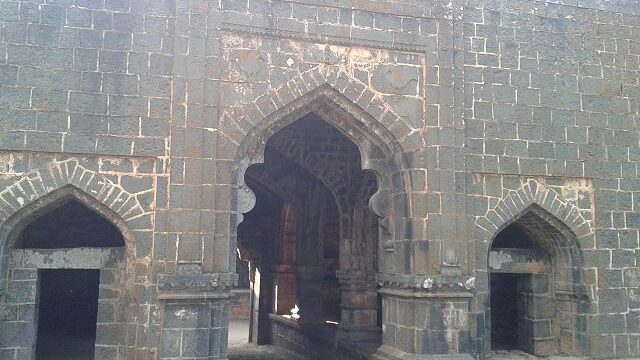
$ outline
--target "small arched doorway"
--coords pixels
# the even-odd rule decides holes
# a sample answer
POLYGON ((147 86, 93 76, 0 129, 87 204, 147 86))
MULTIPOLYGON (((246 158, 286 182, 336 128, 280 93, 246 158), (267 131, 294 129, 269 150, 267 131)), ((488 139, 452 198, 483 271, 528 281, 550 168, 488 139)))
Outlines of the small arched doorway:
POLYGON ((489 255, 490 291, 489 311, 490 315, 491 351, 505 351, 518 350, 537 356, 548 356, 560 352, 577 355, 577 342, 584 338, 582 319, 579 315, 578 299, 580 294, 581 260, 577 241, 572 231, 554 216, 536 205, 532 205, 496 234, 491 244, 489 255))
MULTIPOLYGON (((252 211, 245 214, 243 223, 238 226, 238 245, 241 253, 251 254, 256 273, 252 272, 254 287, 259 273, 260 286, 251 293, 260 295, 260 300, 253 303, 261 308, 251 327, 258 329, 257 342, 287 342, 282 332, 295 335, 290 341, 299 341, 296 336, 324 340, 326 344, 345 343, 369 345, 374 350, 379 344, 381 331, 378 320, 378 302, 375 278, 377 267, 377 217, 369 208, 369 200, 379 186, 373 173, 362 170, 361 156, 357 146, 337 129, 312 112, 273 134, 266 143, 264 163, 248 167, 244 180, 256 195, 256 204, 252 211), (299 313, 292 314, 291 309, 298 307, 299 313)), ((324 347, 311 350, 320 353, 330 350, 324 347)))
MULTIPOLYGON (((26 349, 26 359, 92 359, 102 356, 120 358, 123 354, 123 339, 125 335, 125 303, 122 299, 121 285, 125 272, 125 241, 123 232, 104 215, 73 194, 81 192, 69 187, 57 190, 41 201, 44 205, 27 214, 13 227, 7 239, 8 251, 7 294, 3 300, 7 307, 21 308, 19 321, 25 324, 21 332, 26 349)), ((11 321, 5 321, 6 328, 11 328, 11 321)))

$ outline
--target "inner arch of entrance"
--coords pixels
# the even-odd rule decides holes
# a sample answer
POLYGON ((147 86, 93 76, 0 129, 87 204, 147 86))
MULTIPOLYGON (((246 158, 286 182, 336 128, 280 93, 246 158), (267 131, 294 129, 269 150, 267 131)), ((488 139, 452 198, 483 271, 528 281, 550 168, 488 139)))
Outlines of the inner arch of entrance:
MULTIPOLYGON (((266 252, 259 258, 260 289, 251 293, 270 298, 266 303, 261 299, 251 303, 274 313, 266 327, 258 322, 257 340, 261 341, 260 330, 277 343, 279 327, 292 327, 291 321, 283 321, 282 304, 295 300, 300 309, 297 325, 301 337, 322 335, 325 339, 336 339, 343 344, 360 344, 364 352, 372 352, 381 343, 382 302, 377 293, 376 273, 394 271, 394 261, 380 259, 391 252, 378 251, 393 243, 398 233, 395 229, 396 222, 406 216, 406 186, 400 173, 405 169, 401 147, 393 135, 363 110, 328 85, 324 85, 282 107, 253 126, 238 146, 232 174, 232 204, 231 239, 236 240, 242 254, 247 241, 242 225, 236 229, 234 225, 242 221, 256 221, 253 209, 265 197, 253 191, 263 188, 276 195, 283 205, 270 220, 280 222, 269 228, 276 229, 268 239, 280 253, 266 252), (294 256, 287 262, 282 253, 292 243, 285 236, 284 210, 294 214, 296 221, 294 256)), ((256 315, 256 319, 264 320, 267 316, 256 315)))

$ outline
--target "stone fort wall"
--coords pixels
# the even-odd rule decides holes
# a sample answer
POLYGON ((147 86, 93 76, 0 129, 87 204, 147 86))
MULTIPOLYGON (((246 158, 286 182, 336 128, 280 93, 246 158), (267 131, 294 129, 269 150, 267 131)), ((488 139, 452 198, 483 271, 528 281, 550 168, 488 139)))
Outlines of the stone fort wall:
MULTIPOLYGON (((30 216, 19 211, 58 188, 72 185, 96 198, 130 225, 132 238, 126 268, 128 293, 137 300, 112 340, 105 340, 105 348, 124 358, 218 358, 225 352, 227 291, 234 281, 235 229, 242 206, 238 201, 234 176, 241 141, 260 120, 320 87, 333 88, 376 120, 376 131, 393 137, 404 166, 395 173, 404 179, 407 210, 390 221, 399 229, 385 244, 388 255, 380 260, 381 286, 407 292, 413 283, 441 277, 444 262, 453 261, 466 279, 476 279, 468 302, 441 300, 466 314, 463 320, 445 325, 420 323, 394 312, 386 314, 384 344, 408 354, 468 353, 480 359, 488 356, 486 297, 488 289, 486 256, 492 237, 527 205, 536 204, 565 223, 578 237, 583 305, 578 340, 569 340, 567 349, 596 358, 640 357, 640 182, 637 163, 640 158, 640 1, 561 0, 345 1, 187 0, 0 0, 0 231, 3 256, 8 256, 6 236, 15 219, 30 216), (48 175, 63 163, 82 167, 104 187, 67 176, 48 175), (107 199, 106 184, 124 190, 131 207, 107 199), (44 188, 29 192, 21 186, 34 179, 43 178, 44 188), (456 332, 454 340, 442 334, 456 332)), ((29 343, 8 335, 26 322, 15 314, 0 317, 0 358, 27 356, 29 343)), ((13 296, 11 271, 4 272, 0 284, 0 313, 21 301, 13 296)), ((388 304, 424 311, 424 302, 389 297, 388 304)))

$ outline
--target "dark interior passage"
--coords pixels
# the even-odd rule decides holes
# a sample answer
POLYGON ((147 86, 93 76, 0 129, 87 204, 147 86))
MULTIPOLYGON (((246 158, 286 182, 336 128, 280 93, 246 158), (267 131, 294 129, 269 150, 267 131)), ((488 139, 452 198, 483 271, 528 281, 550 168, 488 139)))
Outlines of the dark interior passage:
POLYGON ((491 345, 493 350, 510 350, 518 348, 518 275, 506 273, 493 273, 490 278, 491 284, 491 345))
POLYGON ((40 289, 36 359, 41 360, 53 360, 57 359, 76 360, 93 359, 95 346, 100 270, 52 269, 54 270, 40 270, 40 289))
POLYGON ((557 351, 557 339, 551 338, 556 309, 552 298, 548 280, 550 276, 551 259, 547 250, 552 247, 557 235, 545 221, 533 212, 527 212, 497 235, 492 244, 490 258, 491 275, 490 280, 491 342, 492 350, 519 350, 537 356, 547 356, 557 351))
MULTIPOLYGON (((237 244, 243 258, 250 261, 251 297, 250 339, 252 343, 282 345, 304 338, 327 345, 318 349, 321 353, 330 352, 338 338, 341 344, 352 343, 364 344, 361 348, 374 349, 379 345, 381 333, 380 312, 374 277, 377 265, 377 249, 378 219, 369 207, 369 200, 378 188, 376 177, 372 172, 362 170, 360 151, 354 142, 334 126, 312 112, 274 133, 265 144, 263 163, 252 165, 246 171, 244 181, 255 193, 255 207, 245 214, 237 232, 237 244)), ((234 354, 238 347, 232 347, 230 353, 234 354)))

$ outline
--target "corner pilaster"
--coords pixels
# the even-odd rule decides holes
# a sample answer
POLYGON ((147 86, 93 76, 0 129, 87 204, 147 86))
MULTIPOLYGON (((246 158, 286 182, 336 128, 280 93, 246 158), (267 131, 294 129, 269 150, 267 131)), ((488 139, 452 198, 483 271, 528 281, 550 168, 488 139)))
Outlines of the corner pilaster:
POLYGON ((377 325, 377 292, 374 272, 343 270, 335 272, 340 283, 341 301, 341 315, 337 337, 338 341, 346 343, 360 342, 361 343, 375 343, 379 342, 381 336, 380 329, 377 325))

